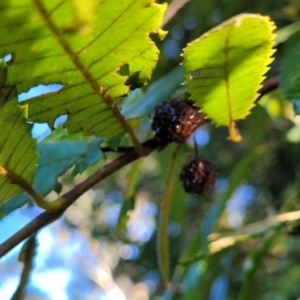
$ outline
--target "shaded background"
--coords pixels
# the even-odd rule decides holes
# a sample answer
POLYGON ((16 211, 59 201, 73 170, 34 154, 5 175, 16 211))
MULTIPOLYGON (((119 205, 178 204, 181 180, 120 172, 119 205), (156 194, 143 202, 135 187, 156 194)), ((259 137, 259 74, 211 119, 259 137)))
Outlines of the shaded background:
MULTIPOLYGON (((198 198, 185 194, 179 182, 175 183, 169 227, 171 258, 174 288, 166 289, 158 270, 156 248, 156 232, 161 200, 175 145, 168 146, 165 150, 142 159, 124 168, 82 196, 65 214, 63 218, 38 232, 34 268, 27 286, 25 299, 77 300, 86 299, 186 299, 191 300, 254 299, 300 299, 299 235, 300 224, 296 222, 270 229, 261 235, 200 260, 192 259, 190 264, 178 265, 179 258, 192 258, 201 251, 205 252, 208 246, 207 237, 214 231, 221 236, 232 232, 243 225, 259 221, 284 211, 299 209, 300 118, 293 116, 292 104, 286 101, 278 90, 262 99, 249 118, 239 124, 244 139, 238 145, 226 140, 227 129, 207 125, 198 130, 193 138, 181 150, 175 170, 179 174, 181 164, 194 152, 194 143, 198 144, 198 154, 215 163, 218 171, 218 178, 214 190, 198 198)), ((174 94, 184 96, 181 85, 183 81, 182 72, 178 65, 181 61, 180 53, 186 44, 221 22, 239 13, 245 12, 269 15, 275 22, 278 28, 286 28, 288 39, 282 39, 267 77, 277 76, 282 60, 299 39, 299 32, 288 31, 289 25, 300 20, 300 1, 249 1, 219 0, 203 1, 191 0, 163 27, 170 32, 162 42, 156 41, 161 51, 160 59, 151 81, 147 87, 133 91, 123 103, 123 113, 128 116, 138 114, 174 94)), ((18 285, 23 265, 16 260, 21 249, 21 244, 0 261, 0 300, 10 299, 18 285)), ((0 220, 0 243, 6 239, 39 214, 41 210, 30 204, 0 220)), ((102 159, 81 174, 75 176, 71 169, 59 179, 66 191, 104 164, 102 159)), ((46 124, 33 126, 33 136, 38 137, 41 143, 51 133, 46 124)), ((20 100, 57 89, 57 86, 40 86, 20 96, 20 100)), ((150 119, 146 119, 137 131, 141 139, 145 139, 149 134, 150 119)), ((106 153, 107 162, 114 159, 116 154, 106 153)), ((51 138, 60 142, 61 136, 54 132, 51 138)), ((57 128, 65 120, 62 116, 57 122, 57 128)), ((48 197, 52 199, 56 195, 53 191, 48 197)), ((127 142, 126 138, 122 142, 125 146, 127 142)))

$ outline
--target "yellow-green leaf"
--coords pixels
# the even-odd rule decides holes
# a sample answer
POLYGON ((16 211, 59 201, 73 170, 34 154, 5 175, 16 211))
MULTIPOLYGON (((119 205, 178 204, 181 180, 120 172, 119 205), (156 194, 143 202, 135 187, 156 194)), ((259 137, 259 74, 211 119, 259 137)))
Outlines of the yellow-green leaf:
POLYGON ((9 82, 15 82, 19 92, 23 92, 38 84, 62 84, 62 89, 57 92, 41 96, 27 101, 29 105, 29 120, 36 122, 47 122, 51 128, 59 115, 68 114, 66 125, 70 133, 81 131, 85 134, 110 137, 119 135, 130 128, 115 105, 114 100, 128 93, 129 89, 145 84, 149 79, 158 59, 158 50, 153 41, 149 37, 151 33, 158 33, 166 6, 157 4, 152 0, 136 0, 110 1, 88 0, 83 1, 75 0, 2 0, 0 4, 0 57, 9 54, 13 55, 9 67, 9 82))
POLYGON ((14 86, 9 86, 5 84, 7 75, 7 70, 0 65, 0 126, 1 130, 0 139, 0 205, 4 204, 7 201, 18 194, 23 192, 20 186, 15 183, 13 179, 15 178, 30 185, 33 181, 34 175, 36 170, 36 166, 38 155, 36 151, 36 140, 31 137, 31 126, 26 123, 25 115, 27 108, 26 106, 19 106, 16 97, 16 90, 14 86))
POLYGON ((184 49, 183 58, 184 56, 183 65, 187 71, 185 71, 187 91, 191 94, 191 97, 201 109, 217 126, 229 126, 230 136, 232 140, 238 141, 240 138, 237 130, 234 121, 245 118, 249 114, 250 110, 254 105, 254 101, 259 96, 258 91, 270 64, 273 59, 271 57, 275 50, 273 49, 275 36, 272 32, 274 31, 275 27, 274 23, 266 16, 251 14, 241 14, 232 18, 212 29, 190 44, 184 49))

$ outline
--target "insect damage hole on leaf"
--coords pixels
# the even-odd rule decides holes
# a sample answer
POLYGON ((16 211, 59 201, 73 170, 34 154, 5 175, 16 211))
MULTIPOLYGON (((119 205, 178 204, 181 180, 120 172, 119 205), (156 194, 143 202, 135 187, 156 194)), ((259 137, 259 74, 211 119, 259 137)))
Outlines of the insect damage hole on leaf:
POLYGON ((26 92, 24 92, 18 95, 18 101, 20 102, 36 97, 43 95, 46 95, 50 93, 56 93, 63 89, 63 85, 57 83, 53 83, 48 85, 40 84, 31 88, 26 92))
POLYGON ((120 75, 121 76, 130 76, 129 64, 127 63, 125 64, 124 64, 121 66, 120 67, 117 71, 116 74, 120 75))
MULTIPOLYGON (((145 83, 141 81, 139 77, 140 75, 140 71, 139 71, 132 73, 130 72, 130 68, 128 63, 126 63, 119 68, 116 73, 117 74, 121 76, 127 77, 127 78, 124 84, 130 88, 130 90, 134 90, 134 89, 142 87, 144 84, 145 83)), ((126 95, 123 96, 127 96, 127 93, 126 95)))
POLYGON ((3 61, 7 64, 12 63, 14 59, 14 55, 11 53, 7 53, 9 54, 6 54, 0 58, 0 61, 3 61))

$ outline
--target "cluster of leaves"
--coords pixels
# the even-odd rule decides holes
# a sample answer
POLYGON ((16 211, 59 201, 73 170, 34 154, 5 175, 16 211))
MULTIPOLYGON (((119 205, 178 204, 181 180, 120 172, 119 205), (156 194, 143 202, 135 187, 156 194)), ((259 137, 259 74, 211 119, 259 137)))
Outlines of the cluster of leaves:
MULTIPOLYGON (((274 33, 275 26, 269 17, 253 14, 240 14, 212 29, 190 43, 182 52, 184 72, 180 66, 150 85, 145 93, 135 95, 131 90, 143 87, 149 81, 159 58, 158 46, 150 39, 150 34, 155 34, 162 40, 166 34, 160 27, 167 6, 154 3, 150 0, 126 0, 116 6, 110 2, 84 1, 3 0, 0 5, 0 54, 1 59, 0 88, 0 121, 2 129, 0 139, 0 211, 2 217, 33 199, 45 209, 58 209, 41 198, 53 191, 60 193, 61 186, 57 179, 69 170, 69 181, 105 157, 99 146, 116 149, 130 143, 141 156, 145 153, 138 135, 150 136, 149 125, 145 134, 143 120, 153 113, 154 106, 171 97, 183 81, 187 92, 198 107, 216 126, 228 126, 231 141, 241 141, 241 136, 235 122, 246 117, 254 106, 265 75, 273 58, 275 39, 274 33), (61 88, 57 91, 31 98, 18 105, 17 95, 39 84, 60 84, 61 88), (54 131, 48 138, 38 144, 31 136, 32 126, 26 122, 47 123, 54 131), (67 114, 67 120, 62 127, 55 128, 56 118, 67 114), (121 98, 129 94, 123 102, 121 98)), ((256 107, 241 129, 248 128, 251 143, 246 154, 231 172, 227 189, 217 199, 201 228, 201 234, 186 248, 182 250, 180 261, 188 266, 184 268, 170 264, 175 280, 184 279, 194 292, 197 279, 201 277, 200 271, 196 277, 193 268, 200 266, 198 260, 207 256, 208 280, 214 280, 220 273, 220 269, 215 271, 215 264, 225 258, 222 251, 259 233, 250 230, 232 237, 226 243, 209 243, 208 237, 215 227, 218 220, 225 210, 226 204, 255 160, 265 152, 260 147, 264 139, 264 129, 268 114, 260 107, 256 107)), ((172 197, 177 185, 174 175, 179 167, 175 153, 163 197, 163 206, 159 232, 159 248, 160 268, 165 280, 169 281, 169 271, 168 223, 172 197)), ((293 101, 297 113, 299 93, 297 85, 299 74, 294 72, 295 61, 299 61, 299 44, 297 44, 282 64, 280 84, 286 98, 293 101)), ((255 264, 244 275, 244 286, 239 299, 247 299, 251 280, 262 257, 268 251, 281 227, 282 218, 278 218, 272 224, 274 231, 261 242, 261 247, 251 256, 255 264)), ((127 213, 134 207, 126 202, 121 212, 117 228, 117 234, 126 228, 127 213)), ((139 167, 133 164, 131 175, 133 179, 126 193, 127 200, 134 197, 139 167)), ((294 198, 290 197, 282 207, 282 211, 291 210, 294 198)), ((205 297, 208 290, 203 289, 197 296, 205 297)), ((258 228, 260 233, 265 231, 264 225, 258 228)), ((270 110, 268 98, 264 104, 270 110)), ((179 156, 186 148, 176 151, 179 156)))
MULTIPOLYGON (((140 120, 125 119, 114 102, 122 96, 127 94, 129 90, 143 85, 149 78, 157 60, 158 50, 149 37, 150 32, 158 32, 162 37, 162 31, 158 29, 166 6, 152 3, 145 9, 143 1, 133 2, 127 1, 106 17, 104 22, 84 22, 84 16, 76 15, 84 9, 88 11, 93 8, 86 4, 77 4, 71 9, 69 2, 47 4, 40 1, 34 1, 33 6, 17 2, 3 3, 1 11, 3 15, 1 29, 7 31, 3 35, 2 56, 11 55, 12 59, 8 63, 8 79, 6 79, 6 68, 2 72, 2 90, 12 84, 16 84, 19 93, 26 91, 36 83, 43 84, 61 84, 62 88, 58 91, 33 98, 25 101, 23 106, 26 111, 26 120, 33 122, 47 122, 52 129, 56 118, 66 113, 67 121, 63 124, 69 133, 81 132, 85 135, 93 135, 103 137, 107 139, 118 136, 125 131, 129 134, 137 150, 140 151, 140 145, 132 129, 140 120), (19 24, 19 19, 24 20, 22 35, 16 34, 14 30, 19 24), (113 39, 117 34, 120 24, 126 28, 126 32, 113 39), (123 65, 127 65, 129 75, 120 75, 123 65), (75 10, 74 14, 69 14, 62 23, 60 16, 75 10), (138 17, 133 20, 127 17, 135 11, 138 17), (132 47, 140 36, 138 46, 132 47), (98 45, 107 45, 102 48, 98 45)), ((186 71, 187 89, 195 103, 211 119, 218 125, 228 125, 232 139, 237 140, 234 121, 245 117, 250 111, 268 65, 271 61, 274 25, 268 18, 257 15, 239 15, 207 33, 184 49, 183 65, 186 71), (239 78, 250 74, 254 82, 249 84, 250 88, 242 90, 238 86, 239 78), (252 32, 247 37, 247 44, 241 38, 244 31, 248 32, 250 27, 252 32), (216 49, 216 53, 212 52, 212 45, 216 49), (263 66, 258 69, 257 64, 263 66)), ((28 161, 26 169, 18 163, 19 170, 9 165, 9 158, 3 157, 2 162, 3 173, 13 173, 31 184, 33 180, 33 171, 37 161, 32 158, 35 147, 34 142, 29 146, 17 148, 20 153, 9 152, 10 156, 28 161)), ((10 193, 5 193, 1 203, 5 203, 20 192, 20 188, 13 184, 16 190, 10 193)), ((67 164, 62 170, 55 170, 54 178, 61 174, 75 162, 67 164)), ((109 9, 101 4, 97 18, 102 19, 101 13, 109 9)), ((8 175, 3 177, 3 189, 9 185, 8 175)), ((27 139, 30 140, 29 127, 20 117, 19 122, 27 126, 27 139)), ((56 186, 53 183, 41 194, 45 195, 56 186)), ((4 95, 4 103, 13 100, 8 96, 4 95)), ((16 144, 24 143, 22 134, 16 144)), ((12 127, 12 134, 20 134, 12 127)), ((2 153, 7 146, 11 149, 13 145, 3 146, 2 153)), ((95 162, 92 158, 86 166, 95 162)), ((42 155, 46 154, 45 148, 41 150, 42 155)), ((11 124, 16 124, 15 120, 11 119, 11 124)), ((19 109, 15 102, 15 110, 19 109)), ((5 141, 10 142, 3 136, 5 141)))

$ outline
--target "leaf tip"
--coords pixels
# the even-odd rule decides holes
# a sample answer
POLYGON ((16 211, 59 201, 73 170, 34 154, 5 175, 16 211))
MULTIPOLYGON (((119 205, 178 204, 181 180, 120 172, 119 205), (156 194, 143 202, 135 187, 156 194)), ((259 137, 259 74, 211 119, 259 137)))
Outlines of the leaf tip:
POLYGON ((164 39, 168 33, 169 32, 164 30, 160 28, 157 30, 157 34, 159 38, 161 41, 164 40, 164 39))

